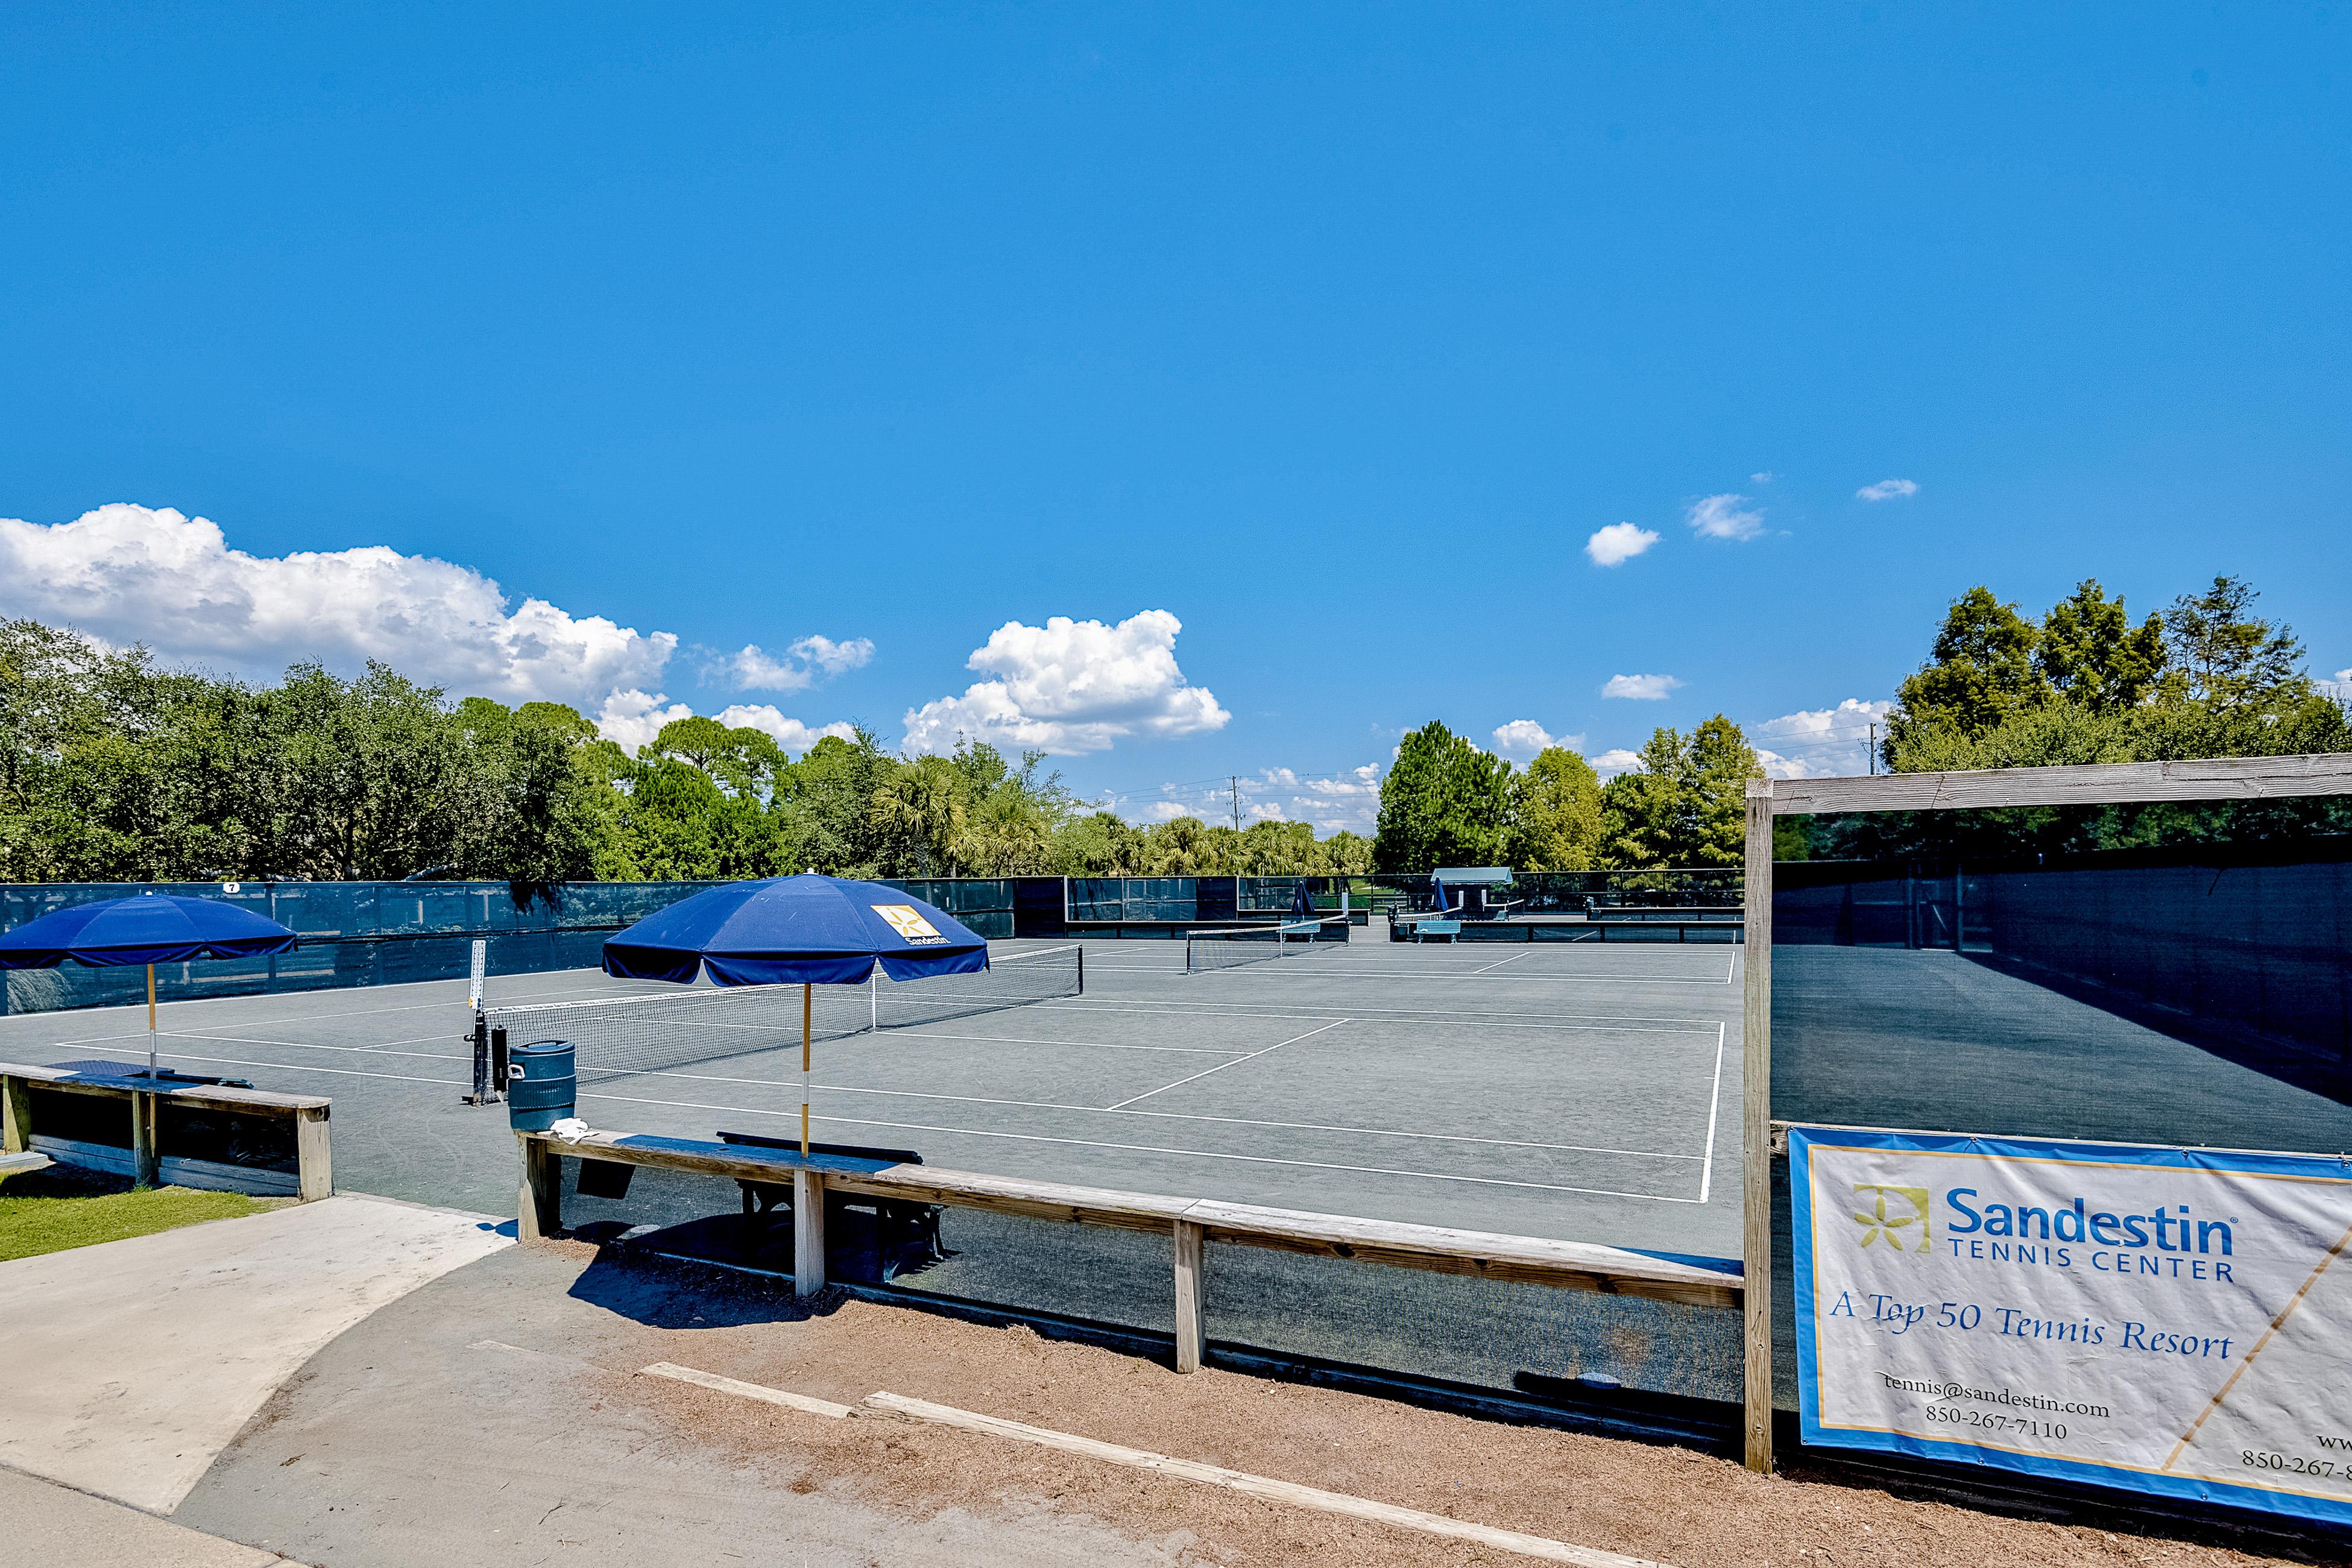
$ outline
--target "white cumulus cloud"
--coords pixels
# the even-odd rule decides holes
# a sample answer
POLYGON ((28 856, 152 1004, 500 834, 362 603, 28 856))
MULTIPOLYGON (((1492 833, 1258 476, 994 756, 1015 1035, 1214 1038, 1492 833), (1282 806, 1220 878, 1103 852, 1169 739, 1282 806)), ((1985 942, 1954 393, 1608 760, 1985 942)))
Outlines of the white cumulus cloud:
POLYGON ((1689 506, 1685 521, 1701 537, 1738 541, 1754 538, 1763 531, 1762 510, 1748 508, 1746 496, 1726 493, 1704 497, 1689 506))
POLYGON ((1599 776, 1605 779, 1638 768, 1643 761, 1639 752, 1623 748, 1612 748, 1587 759, 1599 776))
POLYGON ((612 693, 655 685, 678 643, 668 632, 644 633, 600 616, 578 617, 541 599, 527 598, 514 607, 499 583, 468 568, 380 546, 263 558, 229 548, 218 525, 177 511, 118 503, 51 526, 0 517, 0 607, 9 612, 71 625, 115 643, 142 642, 163 654, 264 674, 307 658, 348 668, 372 657, 464 695, 593 704, 612 693))
POLYGON ((615 742, 633 755, 641 747, 651 744, 662 727, 673 721, 693 716, 693 711, 688 705, 668 703, 665 694, 631 689, 613 691, 593 719, 603 738, 615 742))
MULTIPOLYGON (((669 702, 665 694, 632 689, 612 692, 594 718, 602 737, 617 743, 632 754, 653 742, 666 725, 695 715, 687 704, 669 702)), ((772 705, 735 705, 715 715, 717 721, 730 727, 751 727, 770 735, 785 751, 795 756, 806 751, 818 738, 829 735, 853 740, 856 731, 848 722, 836 722, 815 727, 783 715, 772 705)))
POLYGON ((1231 717, 1206 688, 1187 685, 1172 650, 1182 623, 1170 612, 1150 609, 1117 624, 1053 616, 1043 628, 1008 621, 969 657, 966 666, 989 677, 971 685, 961 695, 942 697, 905 713, 905 751, 947 753, 964 737, 1004 747, 1070 754, 1104 750, 1121 738, 1179 737, 1220 729, 1231 717))
POLYGON ((1917 493, 1919 486, 1915 481, 1904 478, 1890 478, 1861 487, 1856 493, 1857 498, 1866 501, 1874 502, 1910 497, 1917 493))
POLYGON ((833 736, 850 742, 856 738, 854 726, 843 720, 814 727, 798 719, 782 715, 774 706, 764 705, 731 705, 716 716, 719 722, 732 727, 752 727, 772 737, 784 751, 796 757, 804 752, 823 737, 833 736))
POLYGON ((1665 674, 1621 674, 1612 675, 1603 685, 1601 695, 1605 698, 1633 700, 1663 700, 1673 691, 1685 684, 1677 678, 1665 674))
POLYGON ((1620 522, 1599 528, 1589 538, 1584 551, 1597 566, 1613 567, 1642 554, 1658 542, 1661 537, 1657 532, 1641 528, 1629 522, 1620 522))
POLYGON ((1794 779, 1852 775, 1870 772, 1871 726, 1874 723, 1883 739, 1886 716, 1895 706, 1892 701, 1847 698, 1830 709, 1796 711, 1752 727, 1748 731, 1761 764, 1769 777, 1794 779))
POLYGON ((704 675, 709 679, 724 682, 740 690, 803 690, 822 677, 835 675, 868 664, 876 652, 872 640, 861 637, 839 643, 816 633, 795 640, 781 658, 752 643, 734 653, 710 656, 704 661, 704 675))
POLYGON ((1492 733, 1495 752, 1509 757, 1530 758, 1547 748, 1560 747, 1573 749, 1580 747, 1585 737, 1581 735, 1554 736, 1533 719, 1517 719, 1496 727, 1492 733))

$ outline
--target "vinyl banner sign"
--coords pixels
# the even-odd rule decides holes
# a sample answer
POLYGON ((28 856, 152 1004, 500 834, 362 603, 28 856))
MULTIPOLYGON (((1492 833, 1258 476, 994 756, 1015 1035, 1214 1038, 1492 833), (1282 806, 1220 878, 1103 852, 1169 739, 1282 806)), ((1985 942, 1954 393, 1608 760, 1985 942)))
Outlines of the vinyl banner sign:
POLYGON ((1796 1127, 1790 1141, 1801 1428, 1806 1443, 1890 1451, 2352 1523, 2352 1162, 2336 1158, 1796 1127))

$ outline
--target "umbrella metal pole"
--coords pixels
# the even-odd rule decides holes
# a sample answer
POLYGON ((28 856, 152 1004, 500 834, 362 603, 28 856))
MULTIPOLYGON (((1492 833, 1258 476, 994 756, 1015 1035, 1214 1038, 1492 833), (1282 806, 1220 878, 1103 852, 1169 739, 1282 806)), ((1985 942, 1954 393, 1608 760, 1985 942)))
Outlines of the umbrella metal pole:
POLYGON ((151 963, 145 966, 146 992, 150 1040, 150 1057, 148 1076, 152 1079, 158 1075, 156 1000, 154 966, 151 963))
POLYGON ((803 982, 803 1025, 801 1124, 801 1151, 804 1158, 810 1155, 810 1105, 811 1045, 813 1009, 813 984, 803 982))
POLYGON ((878 1031, 878 979, 879 968, 878 964, 875 970, 869 972, 869 1033, 878 1031))

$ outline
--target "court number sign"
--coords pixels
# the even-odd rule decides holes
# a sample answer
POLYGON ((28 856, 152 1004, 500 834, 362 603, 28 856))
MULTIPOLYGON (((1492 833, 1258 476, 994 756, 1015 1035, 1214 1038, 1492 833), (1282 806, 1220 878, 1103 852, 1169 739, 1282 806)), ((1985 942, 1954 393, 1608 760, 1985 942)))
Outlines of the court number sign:
POLYGON ((1790 1136, 1801 1413, 1807 1443, 1885 1450, 2352 1524, 2352 1163, 2338 1158, 1799 1127, 1790 1136))

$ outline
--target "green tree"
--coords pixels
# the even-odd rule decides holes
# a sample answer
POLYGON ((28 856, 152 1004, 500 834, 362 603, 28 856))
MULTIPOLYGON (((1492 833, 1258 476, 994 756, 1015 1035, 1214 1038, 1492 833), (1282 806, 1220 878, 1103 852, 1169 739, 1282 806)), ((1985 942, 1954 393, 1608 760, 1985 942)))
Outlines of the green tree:
POLYGON ((1592 866, 1601 835, 1601 784, 1589 763, 1579 755, 1557 747, 1543 749, 1512 780, 1510 824, 1507 854, 1509 864, 1522 870, 1546 872, 1586 870, 1592 866))
POLYGON ((1053 869, 1059 874, 1091 876, 1143 874, 1145 834, 1112 811, 1097 810, 1070 819, 1055 834, 1053 846, 1053 869))
POLYGON ((2136 706, 2151 698, 2168 665, 2164 618, 2152 614, 2136 628, 2131 624, 2122 596, 2109 601, 2097 579, 2084 579, 2044 617, 2034 653, 2036 666, 2055 695, 2095 714, 2136 706))
POLYGON ((2309 684, 2299 667, 2304 647, 2289 627, 2253 616, 2251 607, 2259 594, 2246 580, 2221 574, 2203 594, 2179 596, 2165 618, 2165 626, 2189 698, 2221 707, 2259 702, 2309 684))
POLYGON ((2034 662, 2042 633, 2012 604, 2003 604, 1980 585, 1953 601, 1933 643, 1928 661, 1897 687, 1897 708, 1889 716, 1887 754, 1891 759, 1910 736, 1927 725, 1947 727, 1969 736, 1984 733, 2011 715, 2038 706, 2051 696, 2050 682, 2034 662))
POLYGON ((1511 814, 1511 766, 1433 721, 1404 737, 1395 764, 1384 779, 1374 845, 1375 864, 1385 873, 1424 873, 1441 865, 1496 864, 1505 851, 1511 814))
POLYGON ((1675 729, 1660 728, 1643 749, 1639 768, 1612 779, 1602 789, 1602 863, 1616 870, 1740 864, 1744 859, 1746 785, 1761 771, 1739 728, 1719 714, 1701 724, 1686 741, 1675 729))

